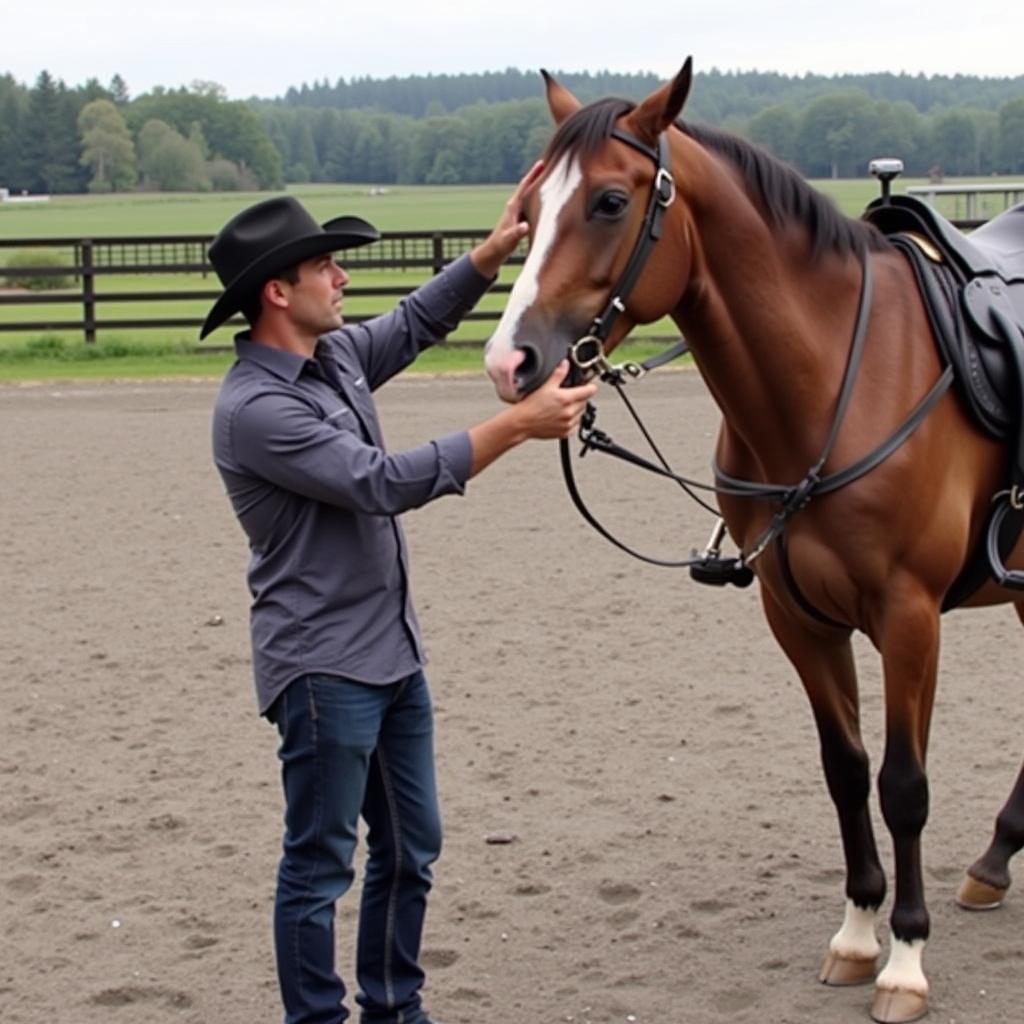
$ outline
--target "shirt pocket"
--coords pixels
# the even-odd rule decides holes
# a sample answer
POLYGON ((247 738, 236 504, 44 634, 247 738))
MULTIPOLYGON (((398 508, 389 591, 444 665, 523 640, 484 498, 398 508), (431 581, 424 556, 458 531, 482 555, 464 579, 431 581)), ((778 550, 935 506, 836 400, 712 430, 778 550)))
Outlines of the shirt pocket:
POLYGON ((341 430, 358 432, 359 426, 357 418, 353 410, 348 406, 339 402, 324 409, 323 419, 325 423, 341 430))
POLYGON ((374 443, 380 443, 379 438, 380 432, 375 404, 372 394, 364 383, 359 386, 353 384, 350 388, 351 409, 365 427, 370 436, 374 439, 374 443))
POLYGON ((361 410, 339 398, 325 404, 323 411, 323 421, 326 426, 334 429, 340 433, 347 433, 355 436, 365 443, 373 443, 371 434, 364 425, 364 419, 361 410))

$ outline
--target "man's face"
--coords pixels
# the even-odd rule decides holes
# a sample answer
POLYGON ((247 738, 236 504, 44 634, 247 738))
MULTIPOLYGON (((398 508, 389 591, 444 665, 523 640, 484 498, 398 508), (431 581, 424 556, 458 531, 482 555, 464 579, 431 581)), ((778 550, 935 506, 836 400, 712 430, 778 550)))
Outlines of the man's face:
POLYGON ((341 313, 343 287, 350 281, 348 275, 334 260, 333 254, 325 254, 305 261, 298 265, 298 284, 283 283, 289 298, 289 316, 293 323, 304 332, 312 336, 317 336, 340 327, 343 321, 341 313))

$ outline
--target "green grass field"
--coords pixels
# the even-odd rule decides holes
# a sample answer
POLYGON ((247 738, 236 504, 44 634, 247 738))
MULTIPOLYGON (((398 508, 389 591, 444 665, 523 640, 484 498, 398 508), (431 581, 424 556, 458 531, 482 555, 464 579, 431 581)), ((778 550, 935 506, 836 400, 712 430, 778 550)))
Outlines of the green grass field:
MULTIPOLYGON (((267 197, 267 193, 167 194, 157 192, 98 196, 61 196, 44 203, 26 205, 0 204, 0 236, 9 238, 84 237, 90 235, 121 235, 215 233, 232 215, 254 202, 267 197)), ((368 185, 291 185, 287 191, 304 202, 315 216, 324 220, 346 212, 367 218, 384 231, 486 228, 495 222, 512 186, 394 186, 377 195, 368 185)), ((844 213, 856 217, 878 193, 878 184, 871 178, 815 181, 810 183, 834 199, 844 213)), ((998 183, 1000 178, 947 179, 947 184, 975 182, 998 183)), ((923 179, 899 179, 896 192, 910 186, 927 184, 923 179)), ((1001 209, 999 198, 991 198, 987 212, 990 216, 1001 209)), ((947 213, 957 214, 951 203, 947 213)))
MULTIPOLYGON (((230 217, 252 203, 268 197, 268 193, 200 193, 192 194, 138 193, 100 196, 83 195, 55 197, 43 204, 0 204, 0 237, 12 238, 84 237, 90 235, 122 235, 215 233, 230 217)), ((318 219, 325 220, 341 214, 354 214, 370 220, 383 231, 485 228, 495 222, 512 186, 392 187, 378 195, 367 185, 291 185, 287 191, 301 200, 318 219)))
MULTIPOLYGON (((68 196, 33 205, 0 204, 0 238, 73 238, 102 235, 214 234, 235 212, 264 197, 266 193, 192 194, 141 193, 111 196, 68 196)), ((221 373, 228 357, 209 353, 191 354, 198 333, 189 327, 100 332, 100 346, 88 352, 76 332, 51 332, 42 340, 34 332, 0 332, 0 379, 61 376, 148 376, 187 373, 221 373)), ((391 187, 382 191, 359 185, 303 185, 289 188, 321 220, 344 213, 361 215, 385 231, 487 228, 498 218, 512 186, 440 187, 391 187)), ((217 290, 216 278, 197 275, 158 275, 147 277, 110 275, 98 278, 98 291, 217 290)), ((132 318, 149 315, 202 318, 211 303, 202 300, 100 304, 100 317, 132 318)), ((878 193, 877 182, 867 179, 811 182, 834 200, 843 212, 856 217, 878 193)), ((78 305, 0 307, 4 323, 77 319, 81 314, 78 305)), ((429 273, 356 271, 351 288, 415 285, 429 273)), ((425 369, 478 367, 478 353, 436 353, 423 363, 425 369)), ((390 299, 350 297, 345 304, 348 316, 370 313, 390 304, 390 299)), ((470 322, 453 335, 454 340, 481 339, 488 333, 489 324, 470 322)), ((220 329, 207 342, 213 347, 228 346, 233 329, 220 329)), ((500 311, 506 296, 492 294, 484 299, 479 309, 500 311)), ((646 331, 658 337, 672 334, 672 323, 663 320, 646 331)), ((1002 208, 999 197, 992 197, 983 215, 992 216, 1002 208)), ((902 178, 896 190, 925 182, 902 178)), ((516 271, 511 267, 503 273, 503 281, 512 282, 516 271)), ((964 215, 949 202, 948 216, 964 215)), ((11 250, 0 250, 0 261, 9 258, 11 250)))

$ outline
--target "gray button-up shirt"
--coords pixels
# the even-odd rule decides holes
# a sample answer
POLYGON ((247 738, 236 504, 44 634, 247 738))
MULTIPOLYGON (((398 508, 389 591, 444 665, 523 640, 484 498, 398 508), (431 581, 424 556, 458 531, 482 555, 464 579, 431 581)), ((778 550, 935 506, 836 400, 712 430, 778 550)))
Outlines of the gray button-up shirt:
POLYGON ((472 449, 467 432, 449 435, 404 452, 387 454, 371 392, 413 361, 420 351, 447 335, 490 286, 466 256, 399 303, 392 313, 329 333, 320 339, 315 360, 256 343, 243 332, 236 340, 237 359, 222 384, 213 415, 213 454, 236 514, 249 539, 252 653, 259 710, 263 714, 292 680, 307 673, 337 674, 370 684, 388 684, 415 672, 426 660, 411 599, 406 544, 396 516, 445 494, 463 492, 471 471, 472 449))

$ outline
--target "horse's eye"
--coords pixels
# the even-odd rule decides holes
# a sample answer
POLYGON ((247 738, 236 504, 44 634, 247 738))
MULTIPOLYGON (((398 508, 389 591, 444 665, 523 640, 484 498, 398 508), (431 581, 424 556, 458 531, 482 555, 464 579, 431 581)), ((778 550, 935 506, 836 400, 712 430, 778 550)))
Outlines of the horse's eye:
POLYGON ((616 219, 624 213, 628 204, 628 196, 620 191, 608 191, 599 196, 593 206, 593 214, 604 219, 616 219))

